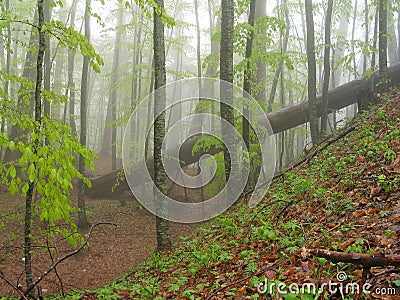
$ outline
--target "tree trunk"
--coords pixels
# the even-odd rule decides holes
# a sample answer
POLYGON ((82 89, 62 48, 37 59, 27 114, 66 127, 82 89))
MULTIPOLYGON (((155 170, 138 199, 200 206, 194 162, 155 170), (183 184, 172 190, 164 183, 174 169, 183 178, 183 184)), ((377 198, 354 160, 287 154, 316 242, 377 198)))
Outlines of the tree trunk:
MULTIPOLYGON (((248 19, 248 23, 251 27, 251 32, 247 39, 246 43, 246 47, 245 60, 247 60, 246 65, 244 72, 243 84, 244 96, 246 99, 251 93, 251 89, 250 91, 252 75, 250 64, 250 59, 252 55, 254 32, 255 12, 256 0, 251 0, 250 3, 249 15, 248 19)), ((250 152, 250 141, 249 124, 248 120, 249 116, 249 110, 248 106, 246 102, 244 102, 243 106, 242 129, 242 133, 244 141, 248 151, 250 152)))
MULTIPOLYGON (((355 53, 355 31, 357 15, 358 4, 358 0, 355 0, 354 10, 352 27, 351 40, 351 49, 352 53, 355 53)), ((356 58, 354 54, 353 59, 353 67, 354 79, 357 78, 358 74, 357 69, 356 58)))
MULTIPOLYGON (((38 148, 40 145, 40 141, 38 138, 40 135, 42 120, 42 99, 41 101, 42 93, 43 69, 43 64, 46 47, 45 38, 45 31, 40 29, 45 25, 44 6, 44 0, 37 0, 38 18, 39 38, 39 44, 36 63, 36 79, 34 101, 34 116, 36 124, 35 125, 33 131, 37 137, 33 139, 33 147, 32 151, 34 155, 37 155, 38 148)), ((25 200, 25 211, 24 234, 24 260, 26 284, 26 291, 30 290, 33 283, 31 263, 32 237, 31 231, 33 207, 33 197, 35 186, 35 180, 28 182, 28 189, 25 200)), ((34 166, 36 168, 35 163, 34 166)))
MULTIPOLYGON (((253 95, 255 99, 261 102, 265 102, 266 100, 266 78, 267 74, 266 70, 266 66, 263 61, 259 61, 258 63, 257 61, 257 74, 255 79, 256 85, 260 88, 256 91, 254 92, 257 94, 253 95)), ((257 0, 256 3, 255 16, 255 20, 256 20, 262 17, 266 16, 266 8, 267 0, 257 0)), ((267 51, 265 45, 263 44, 259 44, 261 45, 256 45, 262 49, 259 50, 263 53, 267 51)))
POLYGON ((387 0, 379 0, 379 71, 380 75, 379 82, 379 86, 378 91, 383 92, 388 89, 387 64, 387 48, 388 44, 387 31, 387 22, 388 4, 387 0))
MULTIPOLYGON (((164 87, 166 83, 165 56, 164 25, 161 16, 157 14, 155 7, 153 12, 154 20, 153 42, 154 48, 154 79, 155 85, 154 85, 157 95, 154 100, 154 177, 155 185, 154 189, 159 189, 161 193, 167 194, 166 175, 161 156, 162 146, 165 135, 165 118, 166 96, 164 87)), ((162 251, 169 249, 171 247, 171 243, 169 233, 169 225, 168 220, 162 218, 157 215, 156 220, 157 250, 162 251)), ((157 211, 164 210, 165 205, 163 197, 158 195, 157 191, 154 191, 157 211)), ((155 0, 159 8, 164 8, 164 0, 155 0)))
POLYGON ((111 115, 112 117, 111 124, 105 126, 111 126, 111 157, 112 165, 111 167, 112 171, 116 170, 116 139, 117 127, 115 123, 116 119, 117 94, 118 71, 119 66, 120 54, 121 41, 122 37, 122 32, 120 28, 123 23, 124 13, 124 9, 123 2, 120 2, 118 8, 118 15, 116 29, 116 34, 114 46, 114 53, 112 70, 112 74, 111 93, 108 101, 111 103, 111 115))
MULTIPOLYGON (((388 42, 388 48, 389 64, 391 65, 397 62, 398 60, 398 55, 397 50, 398 52, 398 46, 396 38, 395 25, 394 13, 392 11, 388 11, 388 20, 387 22, 388 26, 387 28, 389 37, 388 42)), ((391 5, 389 0, 386 5, 391 5)))
MULTIPOLYGON (((69 96, 69 120, 71 128, 72 134, 76 136, 77 136, 76 128, 75 115, 75 87, 73 74, 74 72, 74 55, 71 50, 68 50, 68 81, 67 88, 65 94, 67 96, 69 96)), ((72 5, 71 11, 70 22, 70 26, 73 27, 75 22, 76 6, 76 1, 74 1, 72 5)), ((64 121, 66 121, 66 110, 65 108, 64 115, 64 121)))
MULTIPOLYGON (((335 63, 339 61, 344 55, 344 43, 347 39, 349 22, 346 16, 342 16, 339 23, 339 27, 337 31, 337 35, 336 40, 337 40, 335 49, 335 53, 333 57, 333 60, 335 63)), ((331 87, 334 88, 341 85, 342 68, 340 64, 336 69, 335 65, 332 71, 332 82, 331 87)))
MULTIPOLYGON (((368 0, 365 0, 364 3, 365 8, 364 15, 364 20, 365 32, 364 43, 365 43, 364 47, 366 47, 369 42, 369 13, 368 4, 368 0)), ((366 73, 367 69, 367 55, 365 54, 363 54, 363 75, 366 73)))
MULTIPOLYGON (((274 77, 268 102, 268 105, 267 112, 271 112, 274 101, 278 83, 278 81, 283 69, 283 61, 280 61, 274 77)), ((290 22, 288 9, 286 4, 285 6, 285 13, 284 11, 285 16, 286 28, 281 47, 281 52, 282 54, 287 52, 288 43, 290 32, 290 22)))
MULTIPOLYGON (((234 19, 234 7, 233 0, 221 0, 221 7, 222 14, 221 19, 221 36, 220 59, 220 80, 233 83, 233 41, 234 19)), ((233 90, 232 86, 228 86, 222 85, 220 89, 220 106, 221 118, 229 122, 234 126, 233 97, 233 90)), ((232 163, 237 163, 231 158, 235 157, 233 153, 230 154, 226 146, 225 145, 224 150, 225 180, 228 182, 232 163)), ((225 126, 221 125, 222 140, 226 143, 234 144, 233 138, 226 130, 225 126)))
MULTIPOLYGON (((82 73, 81 86, 81 91, 80 116, 81 120, 80 137, 80 143, 85 147, 87 143, 87 113, 88 91, 88 82, 89 64, 89 60, 88 56, 84 56, 83 61, 82 73)), ((85 192, 85 183, 81 180, 79 180, 78 193, 78 206, 79 210, 78 215, 78 229, 86 229, 90 227, 90 223, 88 222, 86 213, 85 192)), ((85 32, 85 36, 90 43, 90 16, 89 9, 91 4, 91 0, 86 0, 86 5, 84 21, 85 32)), ((81 174, 85 175, 85 162, 82 156, 79 154, 78 163, 78 169, 81 174)))
POLYGON ((328 0, 328 5, 326 14, 325 27, 325 35, 324 58, 324 76, 322 97, 322 101, 321 105, 322 109, 321 122, 321 134, 327 134, 328 116, 328 95, 330 76, 330 62, 331 40, 331 23, 333 4, 333 0, 328 0))
POLYGON ((308 91, 309 111, 310 129, 312 141, 315 146, 320 140, 320 135, 317 112, 316 85, 316 70, 315 49, 314 30, 314 26, 312 0, 305 0, 306 21, 307 27, 307 49, 308 71, 308 91))

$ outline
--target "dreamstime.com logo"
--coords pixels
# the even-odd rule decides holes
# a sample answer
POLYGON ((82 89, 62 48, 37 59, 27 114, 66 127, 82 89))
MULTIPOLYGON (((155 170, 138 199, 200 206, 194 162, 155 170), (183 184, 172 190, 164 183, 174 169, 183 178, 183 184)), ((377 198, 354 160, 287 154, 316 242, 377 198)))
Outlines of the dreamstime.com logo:
POLYGON ((396 288, 392 287, 378 287, 372 290, 372 285, 369 283, 365 283, 361 285, 355 282, 344 282, 349 278, 345 272, 341 271, 336 274, 337 282, 331 281, 317 285, 313 283, 305 283, 301 284, 293 283, 287 286, 284 282, 271 280, 266 279, 257 286, 258 293, 263 294, 275 295, 278 294, 283 295, 292 294, 299 295, 303 294, 320 295, 326 292, 330 295, 339 294, 343 296, 346 295, 363 294, 367 295, 373 292, 374 294, 381 295, 396 295, 396 288))
POLYGON ((258 180, 255 186, 255 190, 249 202, 250 207, 256 206, 265 194, 275 170, 275 138, 265 113, 257 102, 240 88, 227 82, 209 78, 191 78, 170 83, 149 95, 136 106, 130 117, 123 137, 122 158, 125 175, 129 186, 135 197, 147 210, 167 220, 184 223, 192 223, 208 220, 225 211, 238 199, 244 190, 249 177, 249 155, 241 134, 236 128, 218 115, 220 104, 229 105, 235 112, 235 117, 242 116, 246 118, 259 143, 261 164, 258 180), (163 194, 154 183, 152 172, 154 162, 152 158, 154 120, 163 114, 165 118, 165 135, 161 152, 163 166, 170 181, 185 188, 194 189, 201 188, 209 184, 216 174, 217 164, 215 158, 208 153, 210 146, 194 154, 192 150, 198 140, 205 136, 211 136, 222 142, 229 152, 232 163, 228 181, 219 193, 206 201, 194 203, 183 202, 163 194), (182 166, 198 163, 201 172, 195 176, 190 176, 183 171, 182 166), (167 107, 154 111, 155 103, 157 108, 157 99, 166 98, 167 107), (226 134, 221 135, 221 127, 226 134))

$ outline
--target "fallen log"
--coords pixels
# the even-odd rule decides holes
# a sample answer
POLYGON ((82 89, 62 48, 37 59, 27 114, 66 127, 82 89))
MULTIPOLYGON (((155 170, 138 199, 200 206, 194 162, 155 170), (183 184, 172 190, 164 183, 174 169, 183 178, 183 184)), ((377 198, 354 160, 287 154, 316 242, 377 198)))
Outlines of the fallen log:
MULTIPOLYGON (((274 133, 282 132, 308 122, 308 101, 303 101, 297 103, 259 117, 259 121, 261 125, 265 125, 268 120, 274 133)), ((359 78, 329 91, 328 96, 328 109, 332 112, 346 107, 358 101, 360 92, 370 88, 374 83, 379 82, 379 73, 375 72, 370 78, 359 78)), ((87 196, 93 198, 117 198, 123 193, 130 190, 121 169, 110 173, 90 179, 92 183, 92 187, 86 191, 87 196)), ((188 140, 182 145, 177 146, 179 149, 179 157, 182 165, 189 165, 197 161, 204 154, 215 154, 222 150, 213 148, 206 152, 199 151, 194 155, 192 155, 192 149, 196 141, 202 136, 198 135, 188 140)), ((400 86, 400 63, 396 63, 388 68, 388 76, 393 86, 400 86)), ((153 159, 149 157, 146 161, 150 175, 153 168, 153 159)), ((142 179, 134 183, 138 186, 144 183, 142 179)), ((318 108, 318 115, 321 116, 322 108, 318 108)), ((321 96, 316 99, 320 102, 321 96)), ((363 106, 367 104, 363 103, 363 106)))
POLYGON ((361 265, 365 268, 378 267, 394 266, 399 267, 400 265, 400 255, 370 254, 366 254, 350 252, 344 252, 332 251, 321 249, 304 249, 304 252, 309 253, 315 256, 324 258, 334 263, 342 262, 356 264, 361 265))

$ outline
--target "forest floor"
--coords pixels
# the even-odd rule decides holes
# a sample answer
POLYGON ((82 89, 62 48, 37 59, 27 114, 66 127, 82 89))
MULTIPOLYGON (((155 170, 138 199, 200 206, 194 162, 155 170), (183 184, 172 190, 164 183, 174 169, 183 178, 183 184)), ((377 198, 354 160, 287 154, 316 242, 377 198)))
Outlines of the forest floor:
MULTIPOLYGON (((40 285, 45 295, 54 294, 61 291, 61 285, 66 292, 78 289, 87 289, 113 282, 117 277, 127 273, 130 267, 144 261, 156 249, 155 222, 155 217, 144 209, 127 193, 124 199, 115 200, 87 199, 88 219, 92 224, 106 222, 115 224, 115 226, 105 224, 97 226, 92 233, 89 242, 89 247, 78 254, 68 259, 57 267, 57 272, 61 281, 54 272, 47 276, 40 285)), ((23 242, 23 218, 24 200, 4 193, 0 193, 0 210, 2 217, 5 221, 3 226, 0 230, 0 270, 4 276, 14 284, 25 284, 22 246, 23 242)), ((47 250, 38 248, 33 254, 34 280, 51 266, 51 259, 47 250)), ((191 231, 195 225, 180 224, 170 222, 170 232, 172 240, 176 241, 178 236, 184 235, 191 231)), ((105 157, 101 157, 95 162, 96 170, 90 170, 90 176, 95 176, 109 172, 111 168, 111 161, 105 157)), ((0 278, 0 296, 17 296, 16 291, 0 278)), ((59 258, 72 251, 72 246, 67 243, 57 243, 59 258)), ((76 202, 76 193, 72 193, 71 198, 76 202)), ((40 221, 36 220, 35 225, 40 225, 40 221)))
MULTIPOLYGON (((96 230, 89 248, 61 265, 58 271, 67 289, 91 286, 91 289, 70 292, 66 298, 87 300, 102 299, 317 299, 400 299, 400 267, 378 266, 365 270, 360 264, 340 262, 333 263, 326 259, 308 254, 317 249, 378 255, 400 255, 400 93, 397 89, 390 95, 384 95, 380 107, 372 109, 370 113, 359 116, 344 127, 353 126, 347 135, 333 143, 330 138, 308 153, 309 158, 295 168, 289 168, 285 174, 275 180, 261 203, 251 210, 243 199, 223 214, 195 229, 190 226, 172 225, 172 235, 177 241, 170 252, 155 253, 154 219, 130 202, 121 208, 118 201, 89 200, 92 221, 110 221, 125 225, 115 228, 100 227, 96 230), (112 282, 114 283, 95 289, 100 283, 112 282), (332 290, 328 289, 328 283, 334 284, 332 290), (368 284, 364 293, 361 287, 368 284), (128 274, 117 279, 118 274, 128 274), (312 288, 300 290, 308 285, 312 288), (144 262, 134 265, 145 258, 144 262)), ((13 259, 2 271, 16 277, 22 272, 21 254, 9 253, 13 259)), ((57 287, 57 277, 51 274, 51 281, 49 293, 53 293, 57 287)), ((1 291, 11 292, 10 288, 1 283, 1 291)), ((11 242, 2 241, 6 245, 15 252, 11 242)), ((19 205, 7 204, 15 209, 19 205)))

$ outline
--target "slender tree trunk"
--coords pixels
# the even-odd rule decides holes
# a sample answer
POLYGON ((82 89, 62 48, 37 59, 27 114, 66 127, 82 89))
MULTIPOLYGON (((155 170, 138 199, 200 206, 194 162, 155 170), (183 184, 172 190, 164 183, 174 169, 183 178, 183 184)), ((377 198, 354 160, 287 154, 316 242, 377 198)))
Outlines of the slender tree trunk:
MULTIPOLYGON (((257 91, 253 91, 257 94, 253 95, 256 99, 257 100, 263 102, 267 101, 266 100, 266 78, 267 74, 266 70, 266 66, 263 61, 259 61, 257 64, 257 68, 256 83, 259 89, 257 91)), ((256 2, 255 19, 256 20, 262 17, 266 16, 266 10, 267 0, 257 0, 256 2)), ((263 42, 262 44, 256 45, 261 48, 260 51, 262 52, 266 52, 266 46, 263 42)))
MULTIPOLYGON (((373 45, 373 49, 376 49, 377 45, 378 37, 378 33, 379 15, 379 9, 376 9, 375 18, 374 28, 373 45)), ((375 70, 376 66, 376 55, 375 50, 372 54, 371 61, 371 67, 373 71, 375 70)))
POLYGON ((111 102, 111 112, 112 118, 110 126, 112 127, 111 134, 111 151, 112 171, 116 170, 116 141, 117 127, 115 123, 116 119, 117 95, 117 88, 118 74, 117 74, 119 66, 120 54, 121 41, 122 37, 122 32, 120 28, 123 23, 124 11, 123 2, 120 2, 118 8, 118 14, 116 30, 116 34, 114 46, 114 54, 112 70, 112 74, 111 93, 109 98, 109 102, 111 102))
POLYGON ((322 97, 322 101, 321 130, 322 135, 327 133, 328 117, 328 95, 330 76, 330 62, 331 40, 331 22, 333 6, 333 0, 328 0, 328 5, 326 14, 325 27, 325 35, 324 58, 324 76, 322 97))
MULTIPOLYGON (((355 53, 355 31, 357 15, 358 4, 358 0, 355 0, 354 12, 353 17, 352 29, 351 40, 351 45, 352 53, 355 53)), ((353 60, 353 67, 354 79, 358 78, 357 77, 357 69, 356 58, 354 55, 353 60)))
MULTIPOLYGON (((283 68, 283 61, 279 61, 278 67, 275 73, 274 80, 273 80, 270 94, 268 102, 268 105, 267 112, 271 112, 275 97, 279 79, 281 72, 282 74, 283 68)), ((287 52, 288 43, 290 32, 290 22, 288 9, 286 4, 285 6, 285 13, 284 11, 286 25, 285 34, 284 33, 283 41, 281 45, 281 52, 283 55, 283 53, 287 52)))
MULTIPOLYGON (((73 135, 77 136, 76 128, 75 115, 75 86, 73 74, 74 72, 74 55, 71 50, 68 50, 68 79, 67 88, 65 94, 67 96, 69 96, 69 119, 71 130, 73 135)), ((73 27, 75 22, 76 6, 76 1, 74 1, 72 5, 73 5, 71 9, 70 26, 73 27)), ((66 120, 66 108, 65 106, 64 115, 64 123, 66 120)))
POLYGON ((379 82, 380 87, 379 90, 383 92, 387 90, 388 86, 387 79, 388 79, 387 72, 387 48, 388 44, 387 31, 387 24, 388 16, 387 18, 388 8, 388 0, 379 0, 379 61, 380 83, 379 82))
POLYGON ((397 22, 398 20, 397 24, 397 28, 398 42, 398 61, 400 61, 400 0, 398 3, 398 7, 397 22))
MULTIPOLYGON (((84 147, 87 143, 87 113, 88 91, 89 60, 88 56, 84 56, 83 61, 81 84, 80 115, 81 120, 80 133, 80 142, 84 147)), ((78 215, 78 229, 87 229, 90 225, 87 219, 86 211, 85 194, 85 183, 81 180, 79 180, 78 193, 78 206, 79 210, 78 215)), ((90 43, 90 18, 89 9, 91 4, 91 0, 86 0, 86 5, 84 21, 85 32, 85 36, 90 43)), ((78 165, 78 169, 81 174, 85 174, 85 162, 82 156, 79 154, 78 165)))
MULTIPOLYGON (((49 51, 45 51, 44 58, 44 89, 48 91, 50 90, 51 72, 51 62, 50 41, 50 37, 47 33, 45 36, 46 48, 49 51)), ((45 23, 50 22, 51 18, 51 12, 49 0, 44 0, 44 18, 45 23)), ((44 99, 43 106, 43 113, 46 117, 50 118, 50 99, 44 99)))
MULTIPOLYGON (((397 62, 398 55, 397 50, 398 52, 398 46, 396 38, 395 22, 394 15, 392 11, 388 11, 387 14, 388 19, 387 24, 388 24, 387 28, 389 37, 388 42, 388 48, 389 64, 391 65, 397 62)), ((388 1, 386 5, 390 5, 390 1, 388 1)))
MULTIPOLYGON (((41 99, 42 95, 43 65, 46 46, 45 39, 45 31, 39 29, 39 44, 36 65, 36 82, 34 100, 35 100, 34 107, 34 116, 36 124, 35 125, 33 131, 37 137, 33 141, 33 154, 37 155, 38 148, 40 145, 40 141, 37 136, 40 136, 42 120, 42 101, 41 99)), ((28 182, 28 190, 26 195, 25 204, 24 240, 24 260, 26 283, 26 287, 27 291, 31 290, 32 283, 33 285, 31 262, 32 238, 31 230, 33 207, 33 197, 35 186, 35 180, 28 182)), ((44 6, 44 0, 37 0, 38 18, 38 26, 40 29, 45 25, 44 6)))
MULTIPOLYGON (((246 44, 246 51, 245 55, 246 63, 246 67, 244 71, 243 86, 244 94, 244 98, 247 98, 251 93, 251 83, 252 75, 250 63, 250 59, 252 55, 254 32, 255 12, 256 0, 251 0, 250 3, 249 15, 248 19, 248 23, 251 27, 251 32, 247 39, 246 44)), ((249 110, 248 105, 245 101, 243 105, 242 132, 243 138, 248 151, 250 152, 250 128, 248 120, 249 116, 249 110)))
MULTIPOLYGON (((155 189, 159 189, 162 193, 167 194, 166 172, 163 165, 161 156, 162 146, 165 135, 165 116, 166 98, 165 89, 162 89, 157 92, 157 96, 154 100, 154 155, 154 173, 155 189)), ((155 8, 153 13, 154 19, 154 38, 153 42, 154 48, 154 58, 155 90, 164 87, 166 83, 165 56, 164 27, 161 17, 157 13, 155 8)), ((157 250, 162 251, 169 249, 171 247, 171 243, 169 233, 169 221, 158 216, 157 215, 156 220, 157 250)), ((159 198, 157 196, 157 192, 154 191, 157 211, 165 209, 164 205, 163 197, 159 198)), ((155 0, 159 8, 164 8, 164 0, 155 0)))
MULTIPOLYGON (((221 23, 221 36, 220 59, 220 79, 228 82, 233 83, 233 39, 234 17, 234 7, 233 0, 221 0, 221 7, 222 12, 221 23)), ((220 90, 220 97, 221 101, 220 104, 221 118, 229 122, 234 126, 233 97, 233 87, 223 86, 220 90)), ((225 176, 226 182, 228 182, 232 163, 237 163, 229 153, 226 146, 224 146, 224 154, 225 176)), ((234 144, 233 138, 225 129, 223 125, 221 129, 222 133, 222 140, 226 143, 234 144)), ((232 153, 233 157, 236 156, 232 153)))
POLYGON ((308 88, 309 110, 310 129, 312 141, 314 145, 318 143, 320 139, 320 134, 317 113, 316 85, 316 69, 315 50, 314 27, 312 0, 305 0, 306 21, 307 27, 307 49, 308 71, 308 88))
MULTIPOLYGON (((365 36, 364 42, 365 44, 364 48, 369 42, 369 13, 368 4, 368 0, 365 0, 364 3, 365 8, 364 15, 365 36)), ((363 75, 366 73, 367 69, 367 55, 364 54, 363 57, 363 75)))
MULTIPOLYGON (((336 63, 337 62, 344 56, 344 43, 347 39, 349 22, 346 16, 342 16, 340 19, 339 26, 337 31, 337 35, 336 40, 337 40, 335 50, 332 61, 336 63)), ((336 69, 335 65, 332 69, 332 83, 330 87, 335 88, 341 84, 342 70, 342 68, 340 64, 336 69)))

